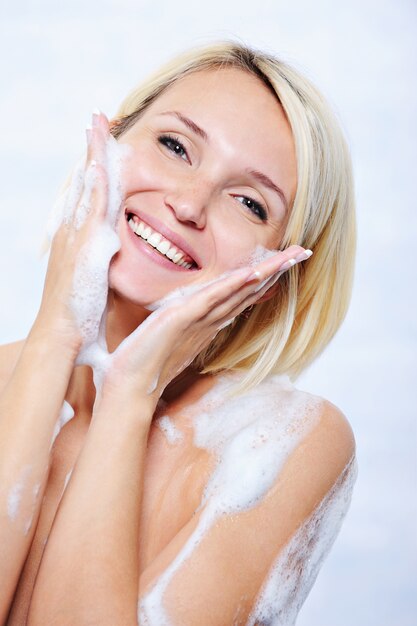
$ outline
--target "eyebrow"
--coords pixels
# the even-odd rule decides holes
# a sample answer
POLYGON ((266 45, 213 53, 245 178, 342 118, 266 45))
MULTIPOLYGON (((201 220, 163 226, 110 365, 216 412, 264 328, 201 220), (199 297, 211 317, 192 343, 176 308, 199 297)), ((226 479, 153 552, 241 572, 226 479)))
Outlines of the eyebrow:
POLYGON ((189 118, 177 111, 167 111, 160 114, 163 115, 170 115, 175 117, 196 134, 201 137, 204 141, 208 143, 209 139, 207 133, 199 126, 189 118))
POLYGON ((286 197, 282 189, 275 184, 268 176, 257 170, 247 169, 245 172, 257 180, 263 185, 268 188, 276 192, 280 196, 285 208, 288 212, 288 202, 286 197))
MULTIPOLYGON (((265 174, 255 169, 247 168, 245 172, 259 182, 259 183, 277 193, 284 205, 286 211, 288 211, 288 201, 282 189, 277 185, 265 174)), ((208 133, 189 118, 177 111, 166 111, 160 114, 174 116, 193 132, 202 138, 207 143, 209 143, 208 133)))

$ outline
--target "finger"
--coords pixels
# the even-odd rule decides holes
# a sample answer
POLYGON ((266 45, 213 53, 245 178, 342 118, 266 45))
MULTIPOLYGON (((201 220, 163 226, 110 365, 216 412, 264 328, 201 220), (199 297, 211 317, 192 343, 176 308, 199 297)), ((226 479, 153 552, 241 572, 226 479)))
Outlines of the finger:
POLYGON ((268 280, 265 281, 259 286, 247 294, 241 302, 236 305, 236 307, 226 313, 223 319, 223 326, 227 325, 224 321, 225 318, 232 321, 248 307, 258 303, 275 295, 274 291, 274 287, 281 276, 296 264, 292 264, 285 270, 279 271, 268 280), (267 298, 263 297, 268 294, 267 298), (268 292, 272 292, 269 295, 268 292))
POLYGON ((279 271, 284 271, 288 269, 296 263, 307 259, 312 253, 311 251, 307 251, 302 247, 297 245, 293 245, 283 251, 279 251, 273 256, 255 266, 254 271, 257 277, 253 279, 258 280, 259 284, 263 286, 264 282, 279 271))
POLYGON ((65 229, 71 227, 74 215, 77 205, 80 200, 83 191, 85 166, 83 158, 75 166, 70 176, 69 182, 59 197, 54 207, 48 226, 50 239, 52 239, 60 228, 65 229))
POLYGON ((82 227, 91 212, 96 216, 104 217, 107 207, 108 185, 108 179, 106 167, 106 136, 107 131, 106 126, 107 122, 105 116, 98 112, 93 114, 92 119, 92 127, 88 132, 89 142, 87 154, 87 159, 83 182, 83 190, 74 212, 73 225, 77 231, 82 227))
POLYGON ((170 311, 174 306, 176 318, 185 325, 203 320, 206 325, 218 324, 220 320, 226 320, 234 315, 235 311, 241 312, 247 305, 248 300, 252 303, 261 296, 260 292, 271 277, 275 275, 280 267, 285 265, 295 255, 301 260, 304 249, 300 246, 291 246, 291 247, 258 264, 255 270, 248 268, 242 268, 221 276, 211 283, 200 286, 198 290, 188 295, 182 295, 167 302, 170 311))
POLYGON ((104 217, 107 211, 108 187, 107 156, 107 140, 109 136, 109 125, 106 116, 97 110, 93 113, 92 120, 92 140, 90 144, 92 149, 91 154, 92 158, 91 165, 93 168, 92 175, 93 181, 91 202, 92 210, 97 216, 104 217))
POLYGON ((208 312, 206 318, 208 323, 218 323, 234 317, 240 313, 248 306, 257 302, 277 281, 283 273, 296 264, 310 257, 312 253, 301 248, 302 252, 299 252, 299 246, 294 249, 289 249, 275 258, 268 261, 268 274, 264 264, 262 269, 248 283, 244 285, 234 293, 229 294, 230 297, 224 302, 219 303, 217 307, 208 312), (277 266, 277 262, 279 269, 272 274, 271 273, 277 266))
POLYGON ((107 171, 105 168, 97 163, 93 165, 94 169, 92 176, 91 198, 90 200, 91 208, 91 213, 100 218, 104 218, 107 212, 108 204, 108 191, 109 185, 107 171))
POLYGON ((87 161, 86 166, 93 161, 103 166, 106 166, 106 142, 109 135, 109 125, 106 116, 98 110, 95 110, 92 115, 91 131, 89 131, 89 137, 87 153, 87 161))
POLYGON ((158 317, 163 317, 166 313, 169 317, 173 312, 173 316, 186 326, 205 317, 207 313, 224 301, 233 293, 245 284, 254 272, 249 266, 244 268, 240 268, 224 274, 212 281, 199 285, 197 291, 194 289, 188 293, 173 297, 166 301, 161 301, 160 306, 155 312, 158 317))

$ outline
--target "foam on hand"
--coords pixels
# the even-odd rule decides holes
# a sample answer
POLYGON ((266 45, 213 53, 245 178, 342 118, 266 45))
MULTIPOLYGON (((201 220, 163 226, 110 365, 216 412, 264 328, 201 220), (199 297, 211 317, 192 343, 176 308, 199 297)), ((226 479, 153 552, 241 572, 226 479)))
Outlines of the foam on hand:
POLYGON ((232 271, 226 271, 215 278, 208 281, 200 282, 189 285, 179 287, 170 292, 159 300, 147 305, 146 308, 151 311, 155 311, 162 308, 169 306, 174 303, 178 302, 179 299, 184 298, 197 293, 201 291, 207 287, 220 281, 232 274, 232 271))
MULTIPOLYGON (((106 142, 106 160, 104 164, 108 178, 108 204, 104 220, 98 222, 89 240, 80 251, 75 272, 72 299, 72 307, 82 335, 83 343, 79 357, 80 362, 85 362, 83 351, 97 341, 101 320, 107 303, 108 287, 108 272, 111 259, 120 248, 120 241, 116 228, 123 200, 123 196, 121 184, 121 170, 123 157, 126 150, 124 146, 119 145, 113 137, 109 136, 106 142)), ((94 165, 87 168, 84 202, 80 202, 75 215, 75 224, 81 224, 92 208, 88 203, 91 199, 91 190, 94 183, 94 165)))
MULTIPOLYGON (((224 279, 232 274, 234 270, 229 270, 216 277, 208 281, 200 282, 180 287, 170 292, 165 296, 159 300, 151 304, 147 305, 146 309, 153 311, 171 304, 181 298, 189 296, 199 292, 203 289, 224 279)), ((249 256, 241 258, 234 269, 238 269, 245 266, 254 267, 263 261, 276 255, 277 251, 268 249, 258 244, 249 256)), ((265 279, 254 291, 260 290, 269 279, 265 279)), ((233 322, 233 319, 226 322, 219 330, 233 322)))
MULTIPOLYGON (((138 605, 138 621, 149 626, 169 626, 173 623, 164 606, 164 593, 176 573, 220 517, 243 512, 259 504, 276 481, 289 456, 318 422, 323 399, 295 389, 288 376, 271 376, 255 388, 234 398, 230 393, 238 379, 238 374, 228 374, 218 379, 215 387, 195 404, 189 407, 186 413, 194 431, 194 445, 212 452, 216 459, 216 466, 206 485, 201 502, 196 512, 200 510, 198 525, 181 550, 138 605)), ((247 625, 253 626, 257 623, 274 626, 291 626, 316 577, 322 563, 338 533, 349 504, 356 475, 356 464, 354 456, 340 478, 302 527, 294 535, 278 556, 257 599, 247 625)))
MULTIPOLYGON (((122 173, 123 162, 130 149, 127 145, 118 143, 110 134, 106 141, 104 158, 101 164, 105 169, 108 181, 107 205, 104 217, 97 220, 89 238, 79 252, 74 273, 73 286, 71 297, 71 306, 82 337, 82 345, 76 361, 76 365, 87 364, 93 367, 95 385, 98 391, 109 364, 110 356, 107 349, 103 319, 105 315, 108 293, 108 273, 111 260, 121 246, 117 231, 117 227, 123 202, 122 173)), ((85 168, 85 157, 75 167, 69 186, 58 199, 48 223, 48 234, 51 239, 61 224, 71 224, 78 231, 84 224, 89 215, 95 209, 92 205, 92 195, 97 176, 96 163, 92 162, 85 168)))
POLYGON ((86 158, 84 155, 76 164, 72 173, 69 184, 59 195, 55 203, 47 223, 46 229, 49 241, 51 241, 62 223, 69 224, 75 211, 76 206, 80 199, 83 191, 85 172, 85 164, 86 158))

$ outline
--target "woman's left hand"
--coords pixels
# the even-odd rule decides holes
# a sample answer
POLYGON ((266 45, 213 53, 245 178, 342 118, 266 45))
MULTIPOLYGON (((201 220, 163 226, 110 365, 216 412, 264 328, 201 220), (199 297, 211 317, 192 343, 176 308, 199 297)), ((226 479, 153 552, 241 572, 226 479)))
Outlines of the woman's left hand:
POLYGON ((196 285, 197 290, 187 294, 169 296, 132 334, 128 336, 110 356, 101 391, 102 398, 108 395, 127 400, 142 400, 146 397, 156 403, 166 386, 182 371, 189 365, 202 349, 206 347, 222 327, 248 307, 260 299, 285 269, 285 265, 291 259, 303 256, 304 249, 299 246, 292 246, 260 263, 255 267, 239 268, 207 284, 196 285))

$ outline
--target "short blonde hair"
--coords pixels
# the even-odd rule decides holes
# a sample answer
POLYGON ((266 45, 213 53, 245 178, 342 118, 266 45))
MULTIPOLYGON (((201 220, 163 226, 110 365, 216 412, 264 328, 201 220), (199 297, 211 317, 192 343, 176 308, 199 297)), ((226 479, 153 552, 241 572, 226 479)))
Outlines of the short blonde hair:
POLYGON ((321 94, 310 82, 291 67, 276 58, 235 42, 221 42, 189 51, 174 59, 132 92, 123 102, 117 114, 112 132, 116 138, 133 125, 150 104, 166 89, 181 77, 198 71, 226 67, 239 68, 256 76, 275 93, 289 121, 295 142, 297 165, 297 189, 280 249, 296 244, 312 249, 314 254, 307 262, 295 265, 280 278, 278 293, 268 301, 256 304, 247 319, 241 316, 230 326, 221 331, 213 341, 194 361, 194 366, 204 373, 234 370, 246 372, 241 386, 247 388, 259 383, 269 374, 288 374, 293 381, 324 349, 334 336, 346 315, 351 296, 356 245, 356 223, 352 169, 349 151, 338 121, 321 94))

